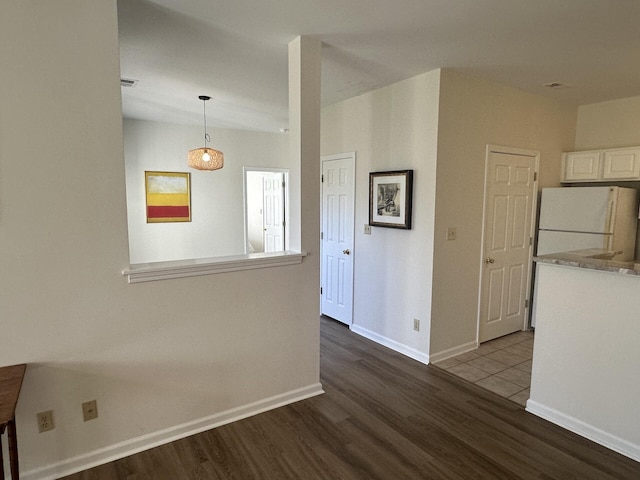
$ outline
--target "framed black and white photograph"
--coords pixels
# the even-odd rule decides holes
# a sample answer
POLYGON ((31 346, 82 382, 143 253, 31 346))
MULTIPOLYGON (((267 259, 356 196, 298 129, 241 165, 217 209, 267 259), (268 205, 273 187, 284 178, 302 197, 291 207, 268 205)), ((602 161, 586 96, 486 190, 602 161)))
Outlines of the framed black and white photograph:
POLYGON ((413 170, 401 170, 403 171, 370 172, 369 201, 369 225, 375 226, 405 229, 411 229, 412 207, 412 192, 413 170))

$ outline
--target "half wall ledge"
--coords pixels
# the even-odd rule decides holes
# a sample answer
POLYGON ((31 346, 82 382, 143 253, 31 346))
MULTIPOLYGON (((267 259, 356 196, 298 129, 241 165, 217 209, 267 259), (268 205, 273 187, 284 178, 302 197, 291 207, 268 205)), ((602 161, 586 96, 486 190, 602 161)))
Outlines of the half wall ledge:
POLYGON ((127 277, 129 283, 137 283, 222 273, 263 268, 300 264, 308 253, 304 252, 285 251, 269 253, 256 253, 243 255, 183 260, 137 264, 133 264, 122 271, 122 275, 127 277))

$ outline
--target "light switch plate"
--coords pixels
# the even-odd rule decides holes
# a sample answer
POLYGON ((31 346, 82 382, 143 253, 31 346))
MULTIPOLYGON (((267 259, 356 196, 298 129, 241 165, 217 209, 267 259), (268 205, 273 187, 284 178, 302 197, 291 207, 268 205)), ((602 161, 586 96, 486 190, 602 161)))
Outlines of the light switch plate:
POLYGON ((364 234, 369 235, 371 235, 371 225, 365 224, 364 227, 364 234))
POLYGON ((457 232, 455 227, 449 227, 447 230, 447 240, 456 240, 457 236, 457 232))

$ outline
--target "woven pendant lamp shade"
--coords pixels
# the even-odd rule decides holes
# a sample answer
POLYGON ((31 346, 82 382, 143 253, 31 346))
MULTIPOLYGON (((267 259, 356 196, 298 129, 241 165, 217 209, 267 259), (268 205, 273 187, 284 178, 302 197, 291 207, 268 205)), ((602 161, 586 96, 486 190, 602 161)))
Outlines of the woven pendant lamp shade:
POLYGON ((223 168, 224 164, 224 156, 223 152, 213 149, 207 147, 190 150, 188 153, 188 166, 195 169, 209 171, 223 168), (207 161, 204 160, 203 157, 207 152, 211 158, 207 161))
POLYGON ((210 171, 223 168, 224 164, 224 157, 223 152, 210 148, 206 147, 206 145, 210 140, 206 127, 206 101, 210 100, 209 96, 202 95, 197 98, 203 101, 204 136, 204 147, 188 151, 188 166, 195 169, 206 171, 210 171))

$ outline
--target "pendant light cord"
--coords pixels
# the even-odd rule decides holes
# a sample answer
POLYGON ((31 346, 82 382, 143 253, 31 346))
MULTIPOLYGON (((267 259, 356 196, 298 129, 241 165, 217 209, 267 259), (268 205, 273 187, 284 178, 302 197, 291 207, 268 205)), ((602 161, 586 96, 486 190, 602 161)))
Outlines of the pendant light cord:
POLYGON ((204 127, 204 135, 205 143, 204 148, 206 148, 208 142, 210 142, 210 137, 207 132, 206 113, 206 100, 203 99, 203 107, 204 127))

